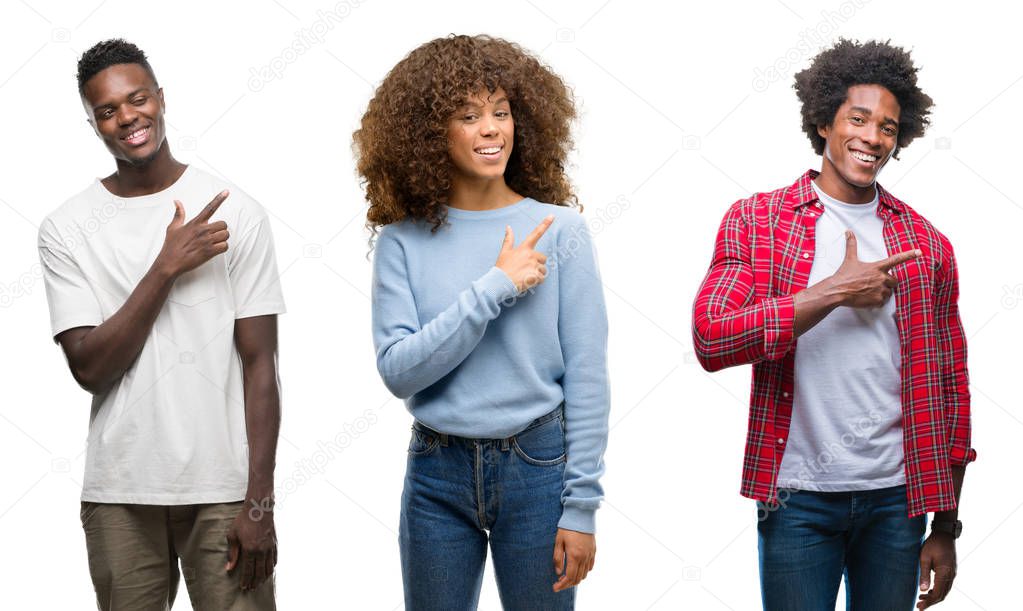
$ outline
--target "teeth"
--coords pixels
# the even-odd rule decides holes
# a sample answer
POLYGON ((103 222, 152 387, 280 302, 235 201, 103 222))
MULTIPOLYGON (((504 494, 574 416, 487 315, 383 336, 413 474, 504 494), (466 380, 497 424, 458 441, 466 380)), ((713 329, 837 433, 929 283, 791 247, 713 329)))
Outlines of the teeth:
POLYGON ((876 156, 870 155, 856 151, 852 151, 852 156, 857 159, 868 162, 874 162, 879 158, 876 156))
POLYGON ((142 128, 132 133, 125 137, 126 140, 134 139, 141 136, 147 132, 148 128, 142 128))
POLYGON ((497 153, 502 149, 499 147, 491 147, 487 148, 476 149, 479 154, 493 154, 497 153))

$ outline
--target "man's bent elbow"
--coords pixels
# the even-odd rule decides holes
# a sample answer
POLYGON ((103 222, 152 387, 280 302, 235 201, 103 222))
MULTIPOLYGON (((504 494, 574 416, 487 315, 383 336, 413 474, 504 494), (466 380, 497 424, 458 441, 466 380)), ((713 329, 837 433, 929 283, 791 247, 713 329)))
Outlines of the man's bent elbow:
POLYGON ((103 394, 108 391, 113 382, 104 379, 95 372, 90 371, 86 368, 82 367, 75 367, 71 366, 71 371, 73 378, 80 387, 94 396, 103 394))
POLYGON ((693 350, 697 361, 703 369, 709 372, 714 372, 722 369, 727 366, 722 360, 720 355, 716 353, 713 347, 717 339, 711 333, 711 324, 706 318, 696 317, 694 319, 692 339, 693 339, 693 350))

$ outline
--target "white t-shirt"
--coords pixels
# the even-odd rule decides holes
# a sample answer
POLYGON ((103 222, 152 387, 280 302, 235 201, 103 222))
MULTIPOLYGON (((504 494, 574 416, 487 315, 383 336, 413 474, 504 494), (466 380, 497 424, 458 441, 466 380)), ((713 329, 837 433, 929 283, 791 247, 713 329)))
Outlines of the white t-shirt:
POLYGON ((270 226, 263 208, 239 189, 190 165, 175 183, 161 193, 123 199, 110 193, 99 180, 46 217, 39 230, 39 247, 54 336, 70 328, 99 325, 119 309, 149 269, 160 250, 174 212, 174 199, 183 202, 188 222, 220 191, 230 188, 230 194, 210 221, 226 221, 230 234, 227 251, 177 279, 136 361, 108 391, 93 398, 89 432, 82 501, 172 505, 238 501, 245 497, 248 466, 241 363, 234 345, 233 326, 237 318, 284 313, 270 226))
MULTIPOLYGON (((818 491, 840 491, 876 489, 905 484, 903 449, 899 336, 895 320, 895 299, 890 297, 881 308, 838 307, 798 339, 795 354, 794 395, 790 429, 779 472, 778 487, 818 491)), ((833 274, 843 264, 846 248, 845 229, 851 229, 856 236, 858 258, 862 261, 876 261, 889 257, 883 238, 883 222, 877 215, 878 198, 867 204, 847 204, 829 197, 814 185, 824 211, 816 223, 814 257, 808 287, 833 274)))

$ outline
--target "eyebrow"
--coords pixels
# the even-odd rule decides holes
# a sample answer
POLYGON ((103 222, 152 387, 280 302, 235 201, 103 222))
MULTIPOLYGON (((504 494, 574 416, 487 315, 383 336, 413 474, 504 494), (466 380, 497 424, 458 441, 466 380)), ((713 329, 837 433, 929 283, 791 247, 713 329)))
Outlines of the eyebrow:
MULTIPOLYGON (((871 116, 872 114, 871 110, 865 107, 854 106, 850 108, 850 111, 854 111, 859 112, 866 115, 871 116)), ((885 117, 882 123, 887 123, 898 124, 898 121, 890 117, 885 117)))
MULTIPOLYGON (((125 96, 129 99, 139 93, 148 89, 147 87, 141 87, 134 90, 125 96)), ((103 104, 93 107, 93 111, 96 111, 102 108, 114 106, 113 102, 108 102, 103 104)))
MULTIPOLYGON (((466 101, 459 108, 465 108, 469 107, 474 108, 482 108, 482 106, 474 102, 466 101)), ((491 103, 495 106, 499 104, 509 102, 508 97, 503 97, 491 103)))

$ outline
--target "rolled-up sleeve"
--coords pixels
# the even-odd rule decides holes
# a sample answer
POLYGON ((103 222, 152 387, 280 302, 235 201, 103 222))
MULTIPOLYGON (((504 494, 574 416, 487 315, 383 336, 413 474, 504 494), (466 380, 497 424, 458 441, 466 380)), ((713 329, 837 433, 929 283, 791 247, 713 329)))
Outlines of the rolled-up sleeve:
POLYGON ((778 360, 785 356, 794 346, 794 299, 792 295, 762 299, 755 297, 755 279, 751 256, 750 227, 746 212, 750 207, 750 200, 741 200, 732 206, 722 221, 716 238, 713 259, 696 297, 693 313, 693 341, 695 353, 701 365, 709 371, 766 360, 778 360))

